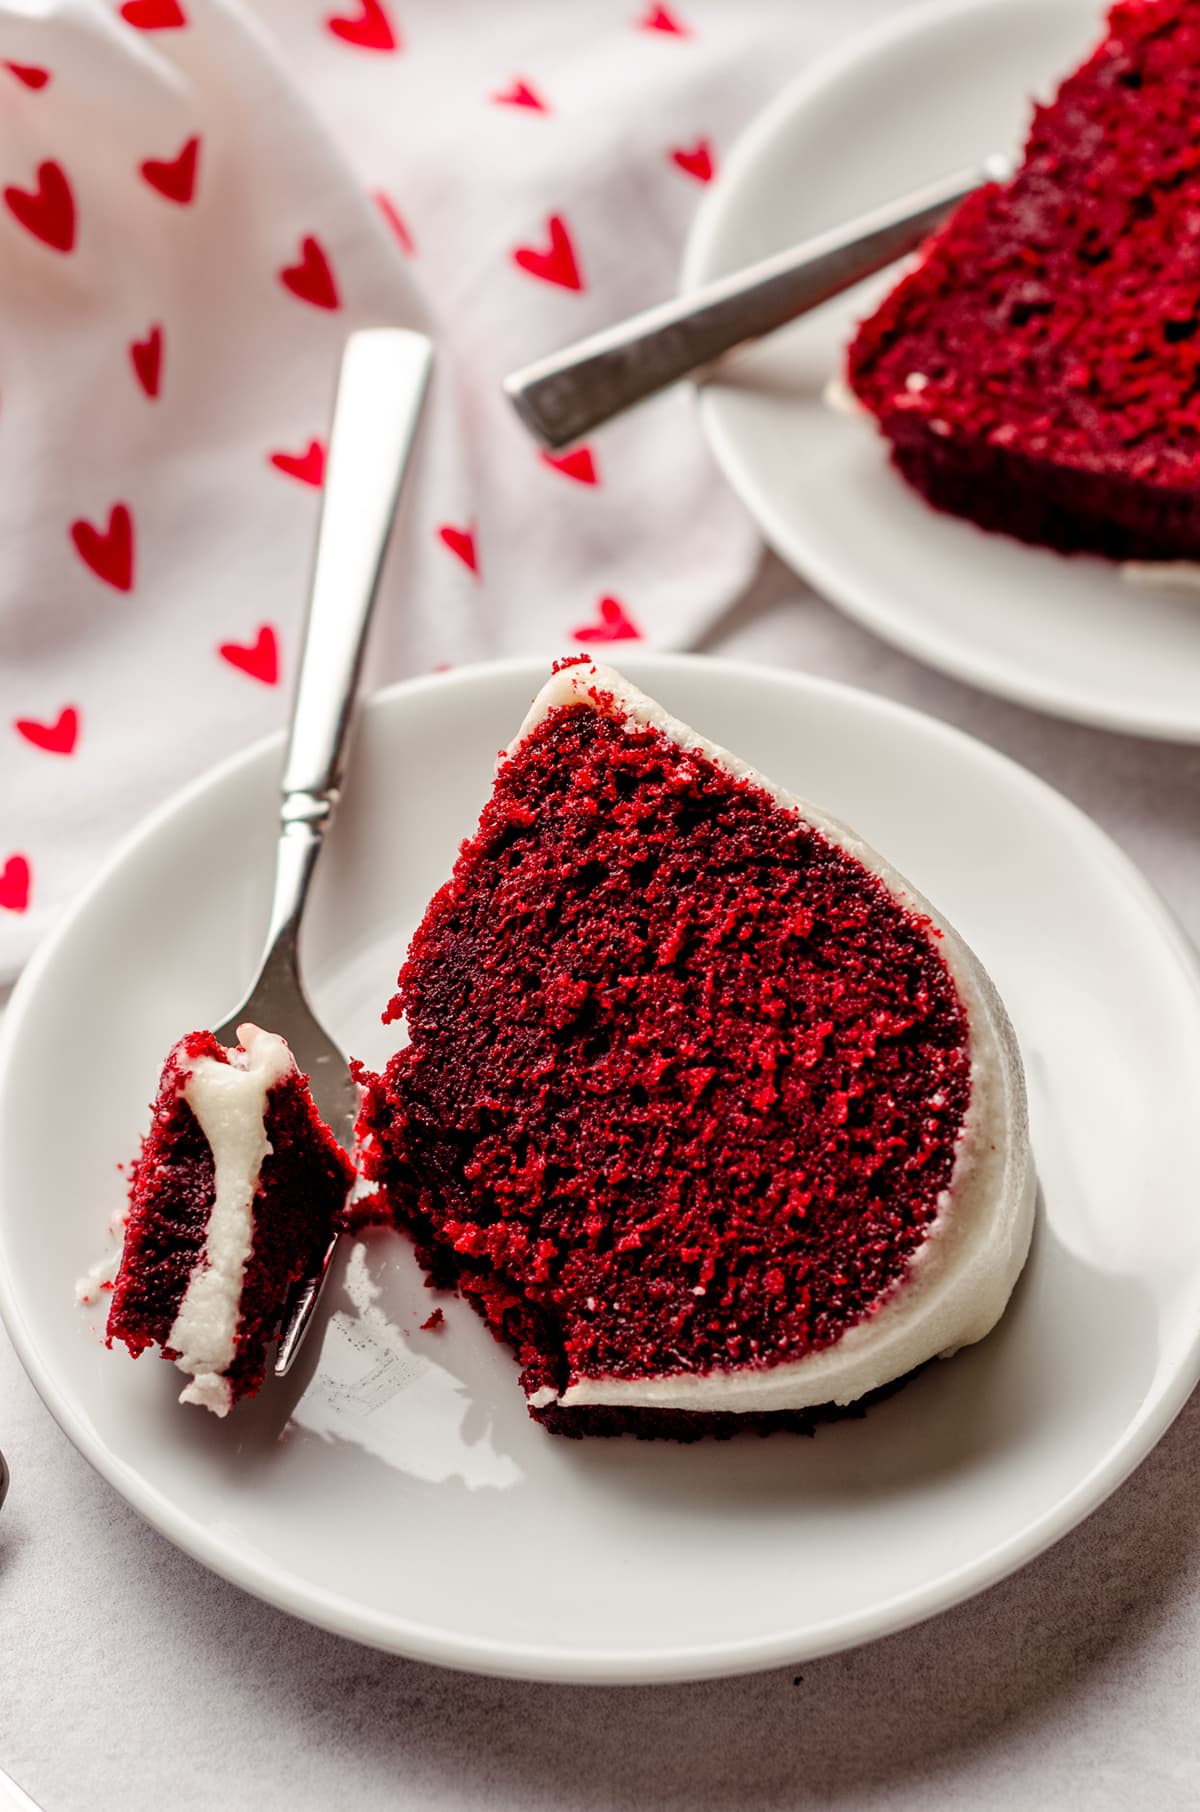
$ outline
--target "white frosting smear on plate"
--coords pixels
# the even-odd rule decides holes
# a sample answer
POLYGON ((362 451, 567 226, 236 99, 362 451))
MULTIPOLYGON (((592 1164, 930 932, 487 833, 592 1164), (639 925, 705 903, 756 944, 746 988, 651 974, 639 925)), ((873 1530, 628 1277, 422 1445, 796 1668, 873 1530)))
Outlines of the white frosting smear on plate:
POLYGON ((175 1364, 192 1376, 179 1401, 199 1404, 224 1417, 231 1405, 231 1386, 224 1374, 233 1361, 245 1269, 253 1245, 253 1208, 263 1161, 272 1152, 264 1123, 269 1092, 296 1067, 285 1040, 248 1023, 237 1029, 241 1048, 231 1052, 228 1063, 207 1056, 193 1059, 182 1092, 212 1151, 215 1173, 213 1203, 209 1217, 204 1250, 181 1301, 166 1344, 179 1355, 175 1364))
POLYGON ((825 407, 836 413, 850 417, 868 417, 870 413, 859 400, 842 376, 835 374, 826 383, 821 394, 821 400, 825 407))
POLYGON ((77 1280, 75 1287, 75 1302, 82 1307, 93 1307, 100 1300, 103 1293, 113 1287, 121 1259, 123 1238, 129 1210, 128 1200, 123 1200, 110 1217, 108 1227, 111 1249, 94 1263, 84 1275, 77 1280))

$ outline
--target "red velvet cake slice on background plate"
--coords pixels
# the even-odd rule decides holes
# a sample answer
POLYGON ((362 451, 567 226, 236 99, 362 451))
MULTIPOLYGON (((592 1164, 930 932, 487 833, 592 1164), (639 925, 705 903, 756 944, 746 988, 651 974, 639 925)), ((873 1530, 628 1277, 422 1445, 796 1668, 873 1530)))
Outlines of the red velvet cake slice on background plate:
POLYGON ((927 902, 853 833, 678 722, 614 672, 579 657, 558 666, 499 765, 492 799, 414 937, 386 1018, 406 1020, 408 1043, 367 1083, 360 1129, 364 1170, 435 1282, 458 1287, 518 1358, 531 1414, 561 1434, 632 1432, 690 1437, 742 1427, 803 1426, 988 1333, 1002 1312, 1028 1251, 1035 1194, 1020 1057, 1003 1007, 977 959, 927 902))
POLYGON ((195 1032, 177 1042, 165 1062, 151 1126, 131 1173, 124 1246, 108 1318, 108 1341, 122 1340, 136 1356, 151 1345, 192 1377, 179 1398, 224 1416, 238 1399, 255 1393, 264 1378, 266 1344, 276 1334, 292 1284, 314 1268, 335 1227, 354 1175, 351 1163, 319 1117, 285 1040, 248 1023, 238 1028, 239 1046, 227 1050, 208 1032, 195 1032))
POLYGON ((1009 184, 991 184, 967 198, 928 244, 917 263, 859 330, 848 354, 848 381, 856 397, 878 420, 901 474, 934 505, 1031 542, 1129 560, 1200 559, 1200 0, 1131 0, 1112 9, 1105 41, 1035 116, 1021 167, 1009 184))

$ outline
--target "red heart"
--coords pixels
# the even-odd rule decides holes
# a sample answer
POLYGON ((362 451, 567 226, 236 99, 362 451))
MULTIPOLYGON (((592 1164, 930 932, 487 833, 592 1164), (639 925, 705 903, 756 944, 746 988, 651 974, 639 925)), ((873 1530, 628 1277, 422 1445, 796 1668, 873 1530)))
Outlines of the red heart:
POLYGON ((671 160, 684 172, 703 184, 712 181, 715 169, 710 144, 706 139, 700 139, 692 149, 673 149, 670 153, 671 160))
POLYGON ((479 573, 478 557, 474 533, 473 529, 462 529, 449 525, 442 525, 437 531, 440 540, 452 552, 475 574, 479 573))
POLYGON ((376 192, 373 197, 383 216, 394 233, 402 248, 406 253, 413 254, 416 249, 412 236, 404 220, 388 196, 382 192, 376 192))
POLYGON ((200 145, 200 137, 194 136, 187 140, 175 158, 171 160, 148 159, 140 164, 140 172, 147 183, 166 198, 180 205, 188 205, 194 196, 200 145))
POLYGON ((17 733, 34 746, 44 751, 68 756, 74 751, 78 737, 79 717, 75 707, 67 706, 61 712, 54 723, 44 723, 37 720, 17 718, 14 723, 17 733))
POLYGON ((38 166, 38 188, 34 191, 25 191, 11 185, 4 189, 5 202, 16 219, 33 235, 54 249, 65 253, 71 251, 75 240, 75 210, 73 196, 65 174, 57 162, 45 161, 38 166))
POLYGON ((14 76, 27 87, 36 91, 45 87, 51 79, 50 72, 37 66, 26 65, 8 60, 5 65, 14 76))
POLYGON ((519 267, 540 280, 580 292, 584 286, 565 223, 560 216, 553 216, 548 219, 549 247, 546 251, 521 246, 512 253, 513 260, 519 267))
POLYGON ((156 323, 149 331, 144 339, 132 342, 128 349, 137 380, 148 397, 155 398, 159 395, 163 341, 163 329, 156 323))
POLYGON ((529 84, 521 78, 517 78, 507 90, 493 93, 490 98, 496 104, 516 106, 544 113, 550 112, 549 106, 529 84))
POLYGON ((689 35, 689 29, 685 24, 670 13, 665 6, 656 5, 649 8, 647 12, 636 22, 640 29, 659 32, 684 37, 689 35))
POLYGON ((179 28, 187 25, 187 18, 177 0, 126 0, 119 9, 121 17, 129 24, 141 30, 157 30, 179 28))
POLYGON ((0 907, 18 913, 24 913, 29 903, 31 880, 31 871, 29 862, 23 855, 15 854, 8 858, 0 874, 0 907))
POLYGON ((573 639, 581 643, 596 642, 611 642, 642 639, 642 632, 629 617, 620 602, 615 597, 605 596, 598 601, 599 621, 581 626, 571 632, 573 639))
POLYGON ((269 454, 269 463, 279 470, 307 485, 319 487, 323 484, 325 465, 325 450, 320 440, 311 439, 304 454, 295 455, 280 451, 269 454))
POLYGON ((562 454, 555 454, 548 451, 541 452, 540 457, 547 466, 582 484, 593 486, 599 484, 599 474, 590 448, 584 445, 562 454))
POLYGON ((117 503, 111 509, 107 529, 101 531, 82 518, 71 524, 70 534, 79 555, 96 576, 120 591, 128 592, 132 589, 134 573, 134 535, 131 514, 125 503, 117 503))
POLYGON ((220 643, 218 654, 233 667, 269 686, 277 684, 279 676, 278 645, 276 633, 270 625, 261 625, 254 643, 247 645, 231 642, 220 643))
POLYGON ((325 254, 317 240, 311 236, 305 236, 301 243, 301 259, 297 264, 283 268, 277 275, 286 288, 300 299, 322 309, 335 310, 340 307, 340 299, 333 274, 325 254))
POLYGON ((355 17, 329 16, 324 23, 332 35, 356 47, 381 52, 395 51, 399 46, 398 37, 380 0, 360 0, 360 13, 355 17))

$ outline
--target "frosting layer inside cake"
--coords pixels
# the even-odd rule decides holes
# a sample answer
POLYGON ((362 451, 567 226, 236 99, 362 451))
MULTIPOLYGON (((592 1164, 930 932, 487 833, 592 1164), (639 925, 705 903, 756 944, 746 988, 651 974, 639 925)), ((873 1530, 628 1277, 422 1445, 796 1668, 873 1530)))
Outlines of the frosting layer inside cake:
POLYGON ((268 1099, 273 1089, 296 1069, 290 1050, 282 1038, 249 1024, 238 1027, 239 1046, 223 1061, 208 1055, 191 1056, 181 1068, 182 1097, 197 1121, 212 1154, 214 1171, 212 1204, 208 1216, 203 1250, 191 1276, 164 1344, 177 1355, 175 1363, 193 1377, 179 1398, 225 1414, 231 1403, 231 1385, 226 1373, 235 1356, 244 1276, 254 1240, 253 1211, 264 1161, 271 1149, 266 1122, 268 1099))
POLYGON ((108 1343, 121 1339, 135 1356, 153 1345, 191 1377, 179 1398, 224 1416, 239 1398, 255 1393, 265 1376, 266 1354, 296 1280, 313 1272, 340 1221, 353 1174, 350 1161, 321 1120, 285 1039, 246 1022, 238 1028, 239 1045, 228 1049, 208 1031, 193 1032, 176 1042, 164 1065, 150 1128, 130 1173, 129 1205, 107 1326, 108 1343))

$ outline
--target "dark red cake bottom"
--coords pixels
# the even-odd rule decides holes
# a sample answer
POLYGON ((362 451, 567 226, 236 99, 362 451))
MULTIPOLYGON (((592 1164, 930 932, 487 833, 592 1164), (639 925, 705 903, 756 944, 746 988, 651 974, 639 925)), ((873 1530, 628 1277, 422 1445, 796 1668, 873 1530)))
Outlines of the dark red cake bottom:
POLYGON ((910 417, 883 423, 896 469, 935 509, 971 520, 979 527, 1064 553, 1090 552, 1112 560, 1200 560, 1200 509, 1195 488, 1149 487, 1115 475, 1089 473, 982 442, 936 437, 910 417))
POLYGON ((663 1439, 686 1444, 711 1439, 726 1441, 738 1435, 767 1436, 774 1433, 814 1435, 820 1425, 850 1419, 861 1419, 873 1405, 895 1394, 917 1372, 912 1372, 845 1406, 823 1405, 804 1410, 735 1413, 626 1408, 592 1405, 566 1409, 531 1410, 531 1414, 553 1433, 570 1438, 632 1436, 639 1440, 663 1439))

